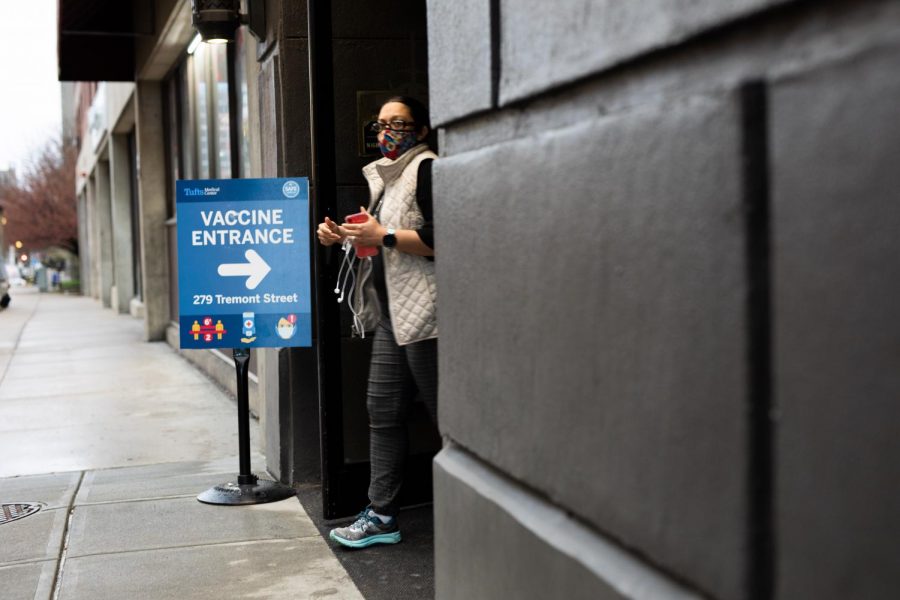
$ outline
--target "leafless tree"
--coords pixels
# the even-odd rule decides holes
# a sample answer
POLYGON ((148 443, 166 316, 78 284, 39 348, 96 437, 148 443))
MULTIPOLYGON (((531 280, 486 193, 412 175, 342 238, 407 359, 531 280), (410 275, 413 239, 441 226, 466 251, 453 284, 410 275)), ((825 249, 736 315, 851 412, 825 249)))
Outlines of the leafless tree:
POLYGON ((5 232, 7 243, 21 240, 25 248, 33 251, 57 246, 78 254, 77 202, 75 192, 75 168, 78 150, 72 142, 52 140, 47 143, 17 182, 8 184, 0 190, 0 200, 3 206, 3 213, 7 220, 5 232))

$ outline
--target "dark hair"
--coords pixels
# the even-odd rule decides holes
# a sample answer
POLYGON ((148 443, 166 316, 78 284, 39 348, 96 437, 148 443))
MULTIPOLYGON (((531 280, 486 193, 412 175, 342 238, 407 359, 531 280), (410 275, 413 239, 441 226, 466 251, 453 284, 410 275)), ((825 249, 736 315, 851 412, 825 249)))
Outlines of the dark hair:
POLYGON ((393 102, 401 103, 409 108, 418 131, 423 127, 428 127, 431 131, 430 118, 427 106, 413 97, 402 95, 398 95, 390 98, 383 103, 382 107, 387 104, 393 102))

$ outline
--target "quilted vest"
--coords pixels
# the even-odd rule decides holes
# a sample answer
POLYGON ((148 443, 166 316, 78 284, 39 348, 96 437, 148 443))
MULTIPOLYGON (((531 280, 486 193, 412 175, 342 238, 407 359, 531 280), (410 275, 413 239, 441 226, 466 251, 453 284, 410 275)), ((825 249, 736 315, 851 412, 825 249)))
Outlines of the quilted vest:
MULTIPOLYGON (((400 346, 437 337, 435 262, 426 258, 402 252, 394 248, 382 248, 390 316, 396 341, 400 346)), ((370 189, 369 213, 374 211, 383 194, 378 221, 386 228, 405 229, 419 229, 424 223, 424 218, 416 201, 417 178, 419 165, 423 160, 438 158, 425 144, 419 144, 395 160, 384 158, 367 165, 362 170, 370 189)), ((358 286, 354 304, 359 310, 364 327, 368 329, 377 324, 380 312, 370 275, 371 261, 363 261, 358 278, 364 285, 358 286)))

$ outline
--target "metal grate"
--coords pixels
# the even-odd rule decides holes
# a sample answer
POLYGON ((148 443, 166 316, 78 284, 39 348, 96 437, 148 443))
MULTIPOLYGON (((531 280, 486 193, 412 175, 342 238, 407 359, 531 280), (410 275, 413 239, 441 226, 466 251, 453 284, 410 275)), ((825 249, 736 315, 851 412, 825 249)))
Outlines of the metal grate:
POLYGON ((8 523, 37 513, 41 508, 40 503, 5 503, 0 505, 0 525, 8 523))

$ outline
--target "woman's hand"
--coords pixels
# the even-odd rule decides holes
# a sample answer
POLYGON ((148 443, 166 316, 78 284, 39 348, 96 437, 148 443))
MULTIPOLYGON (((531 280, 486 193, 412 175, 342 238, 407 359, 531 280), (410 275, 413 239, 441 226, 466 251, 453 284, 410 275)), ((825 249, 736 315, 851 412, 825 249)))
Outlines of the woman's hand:
MULTIPOLYGON (((351 242, 356 246, 371 247, 381 246, 383 238, 387 232, 377 219, 370 215, 366 222, 357 224, 347 223, 342 224, 341 227, 350 238, 351 242)), ((367 210, 361 206, 361 212, 368 214, 367 210)))
POLYGON ((318 226, 317 235, 320 243, 325 246, 330 246, 336 243, 341 243, 348 233, 343 228, 326 216, 325 221, 318 226))

